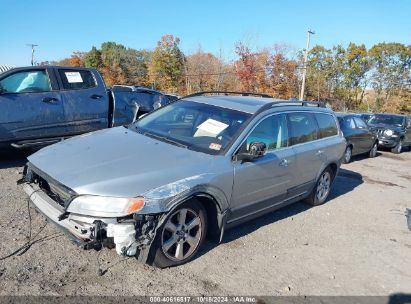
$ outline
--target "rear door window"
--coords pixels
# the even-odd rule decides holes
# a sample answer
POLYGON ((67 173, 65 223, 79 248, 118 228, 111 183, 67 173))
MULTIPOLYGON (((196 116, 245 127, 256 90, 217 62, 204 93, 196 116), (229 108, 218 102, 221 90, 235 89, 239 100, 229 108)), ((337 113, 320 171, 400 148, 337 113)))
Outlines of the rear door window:
POLYGON ((359 118, 355 117, 353 118, 357 127, 357 128, 362 129, 367 129, 367 126, 363 120, 359 118))
POLYGON ((59 69, 59 74, 62 81, 63 87, 66 90, 78 90, 91 88, 96 87, 96 81, 93 75, 90 71, 86 70, 64 69, 59 69))
POLYGON ((294 145, 304 143, 318 139, 318 130, 317 123, 312 113, 296 112, 287 114, 288 118, 290 135, 290 141, 291 145, 294 145))
POLYGON ((356 126, 352 117, 341 117, 343 118, 339 118, 340 124, 343 129, 355 129, 356 127, 356 126))
POLYGON ((336 135, 338 134, 338 130, 337 127, 336 122, 333 116, 329 114, 317 113, 313 114, 315 115, 319 128, 319 132, 320 138, 324 138, 336 135))
POLYGON ((17 72, 13 74, 8 76, 0 81, 0 89, 5 93, 18 93, 41 92, 47 92, 51 90, 50 80, 48 75, 45 70, 29 70, 25 71, 17 72))

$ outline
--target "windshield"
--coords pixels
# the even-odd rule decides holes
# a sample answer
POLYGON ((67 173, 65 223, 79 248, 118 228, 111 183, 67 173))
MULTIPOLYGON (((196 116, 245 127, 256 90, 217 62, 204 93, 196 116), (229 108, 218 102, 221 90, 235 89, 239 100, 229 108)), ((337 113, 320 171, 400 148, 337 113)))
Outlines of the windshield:
POLYGON ((371 118, 368 122, 368 124, 384 124, 397 126, 401 126, 403 125, 405 120, 404 117, 397 116, 381 115, 376 115, 372 117, 371 118))
POLYGON ((134 129, 138 132, 157 139, 174 144, 210 154, 218 154, 226 149, 243 123, 252 115, 242 112, 206 104, 188 101, 179 101, 160 109, 142 118, 134 124, 134 129))

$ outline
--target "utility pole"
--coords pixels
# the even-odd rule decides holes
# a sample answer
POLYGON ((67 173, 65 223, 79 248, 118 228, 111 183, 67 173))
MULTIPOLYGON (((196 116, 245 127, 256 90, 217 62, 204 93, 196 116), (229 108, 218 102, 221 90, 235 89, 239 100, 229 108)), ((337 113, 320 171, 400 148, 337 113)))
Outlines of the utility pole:
POLYGON ((310 42, 310 36, 311 34, 315 34, 315 32, 311 30, 308 30, 307 33, 307 42, 305 51, 304 62, 303 71, 302 84, 300 94, 300 101, 303 101, 304 99, 305 84, 307 67, 308 55, 309 48, 310 42))
POLYGON ((35 47, 39 45, 33 44, 25 44, 30 47, 31 47, 32 52, 30 53, 32 53, 31 56, 31 65, 34 66, 34 57, 35 47))

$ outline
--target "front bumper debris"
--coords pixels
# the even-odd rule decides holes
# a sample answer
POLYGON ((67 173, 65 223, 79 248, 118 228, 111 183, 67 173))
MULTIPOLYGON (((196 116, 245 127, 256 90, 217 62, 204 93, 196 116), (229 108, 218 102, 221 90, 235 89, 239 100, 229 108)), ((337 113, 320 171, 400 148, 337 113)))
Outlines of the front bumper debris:
POLYGON ((382 147, 385 147, 390 148, 395 147, 398 143, 399 139, 397 138, 393 138, 383 137, 379 136, 378 139, 378 145, 382 147))
MULTIPOLYGON (((71 239, 78 245, 85 249, 89 249, 93 248, 92 243, 99 243, 98 240, 102 238, 101 231, 97 231, 96 222, 101 221, 102 219, 69 214, 63 217, 65 211, 63 207, 53 200, 36 184, 24 184, 23 188, 30 200, 39 211, 70 236, 71 239)), ((108 219, 104 218, 104 224, 116 223, 116 219, 108 219)))
POLYGON ((135 215, 125 218, 99 218, 67 213, 64 207, 54 200, 35 183, 24 183, 23 188, 36 208, 69 236, 72 241, 83 249, 94 249, 98 250, 104 247, 109 248, 115 248, 118 254, 124 256, 135 256, 142 262, 147 262, 152 241, 154 240, 158 221, 160 216, 135 215))

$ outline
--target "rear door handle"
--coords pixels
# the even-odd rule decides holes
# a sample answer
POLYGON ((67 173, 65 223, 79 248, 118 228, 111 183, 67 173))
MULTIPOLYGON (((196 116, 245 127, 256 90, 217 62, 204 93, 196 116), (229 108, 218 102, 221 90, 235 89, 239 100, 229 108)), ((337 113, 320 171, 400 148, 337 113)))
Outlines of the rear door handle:
POLYGON ((42 99, 42 102, 52 104, 56 104, 58 101, 58 99, 53 97, 46 97, 42 99))
POLYGON ((99 99, 103 97, 102 95, 94 94, 90 96, 90 98, 95 99, 99 99))
POLYGON ((288 167, 289 163, 290 162, 286 159, 282 159, 279 164, 280 166, 284 167, 288 167))

